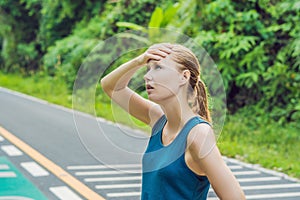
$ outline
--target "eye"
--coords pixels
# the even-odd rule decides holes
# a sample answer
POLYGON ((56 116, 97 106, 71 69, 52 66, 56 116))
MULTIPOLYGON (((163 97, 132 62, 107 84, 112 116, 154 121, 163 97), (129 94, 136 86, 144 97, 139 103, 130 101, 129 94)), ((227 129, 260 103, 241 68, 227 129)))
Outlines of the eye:
POLYGON ((158 70, 163 68, 159 65, 155 65, 155 69, 158 70))
POLYGON ((146 72, 149 72, 150 70, 150 66, 147 66, 146 68, 146 72))

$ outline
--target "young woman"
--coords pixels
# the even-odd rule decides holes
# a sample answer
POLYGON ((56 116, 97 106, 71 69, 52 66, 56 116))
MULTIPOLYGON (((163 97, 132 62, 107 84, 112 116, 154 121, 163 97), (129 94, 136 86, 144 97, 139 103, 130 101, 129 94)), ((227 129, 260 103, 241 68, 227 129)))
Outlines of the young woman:
POLYGON ((195 55, 187 48, 178 44, 161 43, 152 46, 142 54, 117 68, 101 80, 103 90, 117 103, 130 114, 152 127, 152 133, 143 160, 142 199, 156 200, 160 199, 171 200, 179 199, 202 200, 207 198, 208 190, 211 184, 219 198, 223 200, 244 200, 245 196, 234 176, 223 160, 217 146, 213 131, 210 125, 210 117, 205 86, 200 77, 200 65, 195 55), (129 82, 136 71, 146 65, 148 70, 144 77, 149 100, 140 96, 128 87, 129 82))

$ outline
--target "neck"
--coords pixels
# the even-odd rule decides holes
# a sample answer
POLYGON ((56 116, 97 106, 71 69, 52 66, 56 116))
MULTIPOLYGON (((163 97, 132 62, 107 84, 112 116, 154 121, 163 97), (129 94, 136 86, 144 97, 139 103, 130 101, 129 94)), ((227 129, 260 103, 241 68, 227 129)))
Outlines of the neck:
POLYGON ((185 98, 178 98, 174 97, 172 100, 168 99, 168 100, 165 104, 161 104, 161 106, 166 116, 167 120, 166 128, 172 133, 176 134, 178 131, 182 129, 186 122, 191 118, 196 115, 192 110, 188 104, 187 100, 181 100, 185 98))

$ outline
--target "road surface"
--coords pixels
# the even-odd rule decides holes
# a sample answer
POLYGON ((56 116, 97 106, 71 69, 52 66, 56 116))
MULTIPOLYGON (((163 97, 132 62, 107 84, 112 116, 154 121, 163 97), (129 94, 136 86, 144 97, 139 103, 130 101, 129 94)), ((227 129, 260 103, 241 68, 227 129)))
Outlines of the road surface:
MULTIPOLYGON (((132 200, 140 198, 141 176, 141 157, 149 137, 141 132, 117 125, 95 117, 58 106, 49 103, 23 94, 0 88, 0 199, 45 199, 56 200, 105 199, 132 200)), ((224 157, 227 164, 231 169, 243 188, 248 199, 256 199, 293 200, 300 199, 300 183, 296 180, 290 178, 285 175, 224 157)), ((208 195, 210 200, 218 199, 211 188, 208 195)))

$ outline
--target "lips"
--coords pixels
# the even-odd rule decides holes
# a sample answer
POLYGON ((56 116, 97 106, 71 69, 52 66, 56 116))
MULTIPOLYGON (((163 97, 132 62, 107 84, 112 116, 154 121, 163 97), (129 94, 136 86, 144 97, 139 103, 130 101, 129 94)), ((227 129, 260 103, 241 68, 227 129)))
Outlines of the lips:
POLYGON ((154 89, 154 87, 150 84, 146 84, 146 90, 149 91, 154 89))
POLYGON ((148 84, 147 83, 146 88, 147 90, 152 89, 154 89, 154 87, 148 84))

